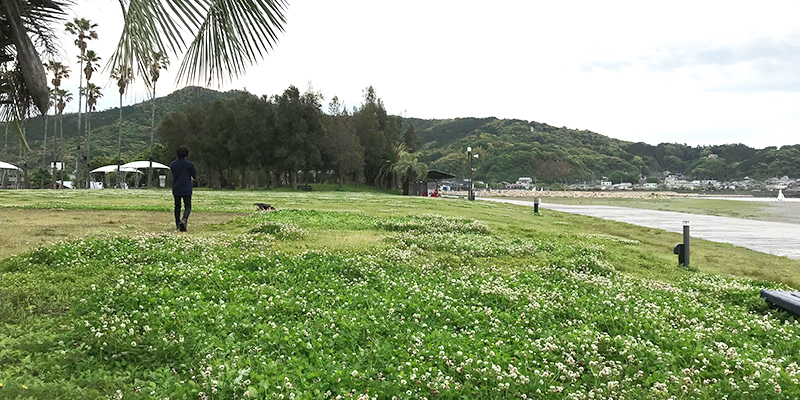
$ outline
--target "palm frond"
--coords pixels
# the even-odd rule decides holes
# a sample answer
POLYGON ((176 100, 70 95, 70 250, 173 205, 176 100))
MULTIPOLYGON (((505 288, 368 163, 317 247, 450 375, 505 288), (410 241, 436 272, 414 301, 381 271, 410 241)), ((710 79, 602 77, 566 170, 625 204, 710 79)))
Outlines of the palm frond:
POLYGON ((74 3, 71 1, 29 1, 28 4, 29 8, 23 16, 23 20, 30 36, 37 48, 43 49, 46 56, 56 56, 61 49, 60 42, 53 27, 61 25, 62 21, 66 18, 66 13, 63 11, 74 3))
MULTIPOLYGON (((25 81, 19 64, 17 64, 14 69, 9 70, 4 67, 0 70, 0 119, 11 122, 14 127, 22 145, 27 151, 31 150, 27 143, 21 122, 29 118, 35 106, 31 95, 25 81)), ((48 92, 48 102, 49 100, 49 90, 48 92)))
POLYGON ((284 11, 287 6, 285 0, 129 0, 127 8, 123 7, 125 18, 123 31, 117 50, 111 58, 109 65, 112 69, 121 65, 136 66, 138 75, 147 75, 148 61, 153 51, 168 52, 176 56, 186 52, 178 72, 177 81, 188 83, 222 83, 243 74, 246 68, 265 56, 268 50, 273 48, 285 23, 284 11), (194 36, 187 48, 184 39, 187 33, 194 36))

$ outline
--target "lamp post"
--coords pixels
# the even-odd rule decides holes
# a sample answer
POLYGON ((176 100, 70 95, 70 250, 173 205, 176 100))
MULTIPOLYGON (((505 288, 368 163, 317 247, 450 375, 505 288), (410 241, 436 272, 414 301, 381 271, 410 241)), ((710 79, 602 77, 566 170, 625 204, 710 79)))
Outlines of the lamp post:
POLYGON ((478 158, 478 154, 472 154, 472 148, 467 146, 467 154, 469 161, 469 183, 468 200, 473 201, 475 200, 473 188, 473 183, 472 174, 473 170, 472 163, 473 158, 478 158))

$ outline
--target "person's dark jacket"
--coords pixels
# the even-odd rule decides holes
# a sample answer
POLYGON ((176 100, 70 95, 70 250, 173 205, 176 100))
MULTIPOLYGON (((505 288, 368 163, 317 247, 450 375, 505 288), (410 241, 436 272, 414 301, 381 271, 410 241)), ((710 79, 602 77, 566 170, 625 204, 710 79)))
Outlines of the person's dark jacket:
POLYGON ((173 195, 180 196, 188 196, 192 195, 192 178, 196 179, 196 171, 193 163, 183 158, 178 158, 171 162, 170 168, 173 178, 172 189, 173 195))

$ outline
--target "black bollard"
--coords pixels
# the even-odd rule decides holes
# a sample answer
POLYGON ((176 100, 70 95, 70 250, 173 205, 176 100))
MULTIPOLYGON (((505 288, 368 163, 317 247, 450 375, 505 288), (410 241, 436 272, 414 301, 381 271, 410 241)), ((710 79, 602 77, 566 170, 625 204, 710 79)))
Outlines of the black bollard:
POLYGON ((684 221, 683 230, 683 238, 684 266, 690 266, 690 234, 689 221, 684 221))
POLYGON ((534 197, 534 213, 537 214, 539 213, 539 208, 540 198, 536 197, 535 199, 534 197))

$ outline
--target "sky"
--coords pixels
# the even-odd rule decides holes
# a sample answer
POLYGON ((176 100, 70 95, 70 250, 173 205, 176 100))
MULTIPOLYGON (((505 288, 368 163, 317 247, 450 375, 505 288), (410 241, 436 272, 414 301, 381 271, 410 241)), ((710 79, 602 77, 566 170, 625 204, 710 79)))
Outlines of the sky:
MULTIPOLYGON (((291 84, 305 91, 310 84, 329 100, 335 95, 350 108, 361 104, 364 89, 371 84, 391 114, 417 118, 489 117, 522 119, 593 132, 623 140, 650 143, 673 142, 700 145, 743 143, 756 148, 800 144, 800 13, 800 1, 658 1, 460 1, 290 0, 284 33, 271 53, 240 78, 209 87, 218 90, 244 89, 257 95, 280 94, 291 84)), ((112 0, 80 0, 68 11, 68 17, 87 17, 98 24, 99 40, 89 45, 105 60, 110 58, 121 30, 120 4, 112 0)), ((159 81, 157 96, 164 96, 181 87, 174 83, 179 60, 173 55, 170 68, 159 81)), ((120 98, 106 71, 99 83, 107 85, 98 109, 117 107, 120 98)), ((140 79, 123 99, 123 104, 137 103, 150 98, 140 79)), ((62 37, 64 59, 75 60, 78 53, 70 37, 62 37)), ((66 84, 76 94, 77 73, 66 84)))

